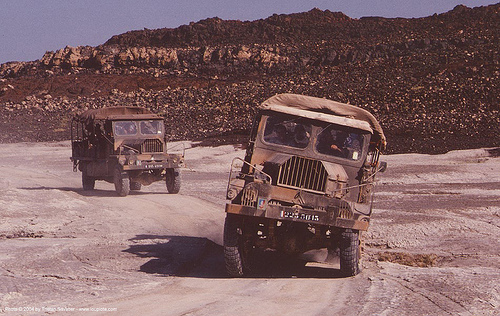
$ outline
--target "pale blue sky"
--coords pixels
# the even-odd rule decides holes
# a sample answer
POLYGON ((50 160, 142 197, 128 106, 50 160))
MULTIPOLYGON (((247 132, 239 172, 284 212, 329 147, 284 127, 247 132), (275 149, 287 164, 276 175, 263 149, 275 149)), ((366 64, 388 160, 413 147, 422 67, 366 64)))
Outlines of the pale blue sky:
POLYGON ((316 7, 323 10, 340 11, 353 18, 366 16, 401 17, 422 17, 451 10, 458 4, 463 4, 469 7, 473 7, 498 3, 498 0, 491 1, 485 0, 276 0, 111 0, 0 0, 0 63, 11 61, 26 61, 40 59, 46 51, 55 50, 69 46, 89 45, 96 46, 103 43, 112 36, 132 30, 147 28, 154 29, 167 27, 172 28, 211 17, 226 19, 248 21, 265 18, 275 13, 284 14, 303 12, 316 7))

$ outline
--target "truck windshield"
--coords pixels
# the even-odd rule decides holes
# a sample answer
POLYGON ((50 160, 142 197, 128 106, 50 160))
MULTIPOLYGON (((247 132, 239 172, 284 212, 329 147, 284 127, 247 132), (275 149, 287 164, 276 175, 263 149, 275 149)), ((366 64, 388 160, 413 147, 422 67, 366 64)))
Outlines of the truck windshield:
POLYGON ((132 135, 137 135, 137 127, 136 122, 132 121, 118 121, 114 122, 114 131, 115 135, 119 136, 132 135))
POLYGON ((363 135, 353 130, 348 130, 332 124, 322 130, 317 137, 316 149, 319 153, 353 160, 359 160, 361 157, 363 145, 363 135))
POLYGON ((140 128, 141 134, 146 135, 155 135, 162 134, 163 132, 163 122, 158 120, 157 121, 153 120, 148 120, 150 121, 141 121, 140 124, 140 128))
POLYGON ((302 149, 307 147, 310 141, 311 132, 312 128, 310 124, 298 118, 290 119, 279 117, 269 116, 266 121, 263 138, 265 142, 275 144, 298 148, 302 149))
POLYGON ((163 121, 159 120, 147 120, 143 121, 114 121, 114 131, 115 135, 120 136, 126 136, 149 135, 160 135, 164 133, 164 128, 163 121))

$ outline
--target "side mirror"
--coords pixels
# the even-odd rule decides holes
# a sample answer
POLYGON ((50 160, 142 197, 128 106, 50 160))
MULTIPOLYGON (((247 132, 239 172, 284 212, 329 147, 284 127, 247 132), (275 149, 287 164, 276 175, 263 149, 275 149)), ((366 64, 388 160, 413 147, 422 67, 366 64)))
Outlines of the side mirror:
POLYGON ((387 168, 387 162, 383 162, 383 161, 379 163, 379 167, 377 171, 380 172, 385 172, 387 168))

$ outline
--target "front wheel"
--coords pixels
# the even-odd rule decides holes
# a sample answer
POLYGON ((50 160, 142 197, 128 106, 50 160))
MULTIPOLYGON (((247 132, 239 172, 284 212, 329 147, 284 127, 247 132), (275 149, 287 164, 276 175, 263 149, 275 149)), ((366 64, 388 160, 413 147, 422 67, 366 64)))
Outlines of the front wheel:
POLYGON ((234 277, 240 277, 244 275, 244 269, 242 257, 241 237, 241 220, 237 216, 230 214, 226 214, 226 217, 224 227, 224 234, 223 238, 224 244, 224 257, 226 270, 229 276, 234 277))
POLYGON ((170 168, 166 170, 166 185, 168 193, 173 194, 177 194, 180 190, 181 183, 180 170, 177 168, 170 168))
POLYGON ((130 181, 129 176, 126 172, 122 172, 120 168, 116 166, 114 173, 114 181, 115 189, 119 196, 126 196, 129 194, 130 190, 130 181))
POLYGON ((356 275, 361 272, 360 265, 360 244, 359 231, 349 229, 345 229, 341 234, 340 247, 340 270, 343 276, 352 276, 356 275))
POLYGON ((95 178, 92 177, 87 175, 86 165, 84 167, 82 170, 82 183, 83 189, 87 191, 90 190, 94 190, 95 186, 95 178))

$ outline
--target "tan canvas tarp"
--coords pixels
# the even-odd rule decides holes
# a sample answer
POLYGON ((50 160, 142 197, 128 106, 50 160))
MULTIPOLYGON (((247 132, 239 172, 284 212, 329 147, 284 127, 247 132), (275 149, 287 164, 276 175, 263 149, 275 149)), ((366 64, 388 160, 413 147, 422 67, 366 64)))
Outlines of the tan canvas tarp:
POLYGON ((365 110, 355 106, 330 100, 321 98, 295 94, 278 94, 268 99, 261 104, 261 109, 271 109, 274 105, 291 107, 297 109, 323 113, 338 116, 350 118, 367 122, 374 132, 374 136, 379 138, 384 148, 387 140, 379 123, 371 113, 365 110))
POLYGON ((140 107, 122 106, 117 107, 108 107, 96 109, 92 109, 85 112, 81 114, 76 117, 78 121, 89 123, 95 120, 100 120, 109 119, 113 117, 125 117, 130 116, 132 119, 133 117, 131 116, 140 114, 142 115, 147 114, 153 118, 158 117, 150 111, 144 108, 140 107))

